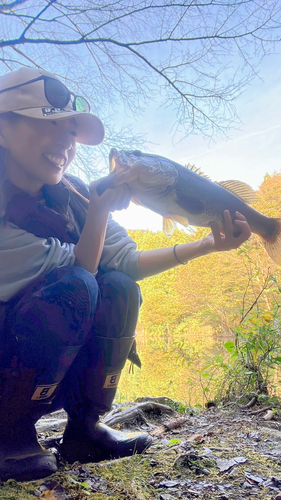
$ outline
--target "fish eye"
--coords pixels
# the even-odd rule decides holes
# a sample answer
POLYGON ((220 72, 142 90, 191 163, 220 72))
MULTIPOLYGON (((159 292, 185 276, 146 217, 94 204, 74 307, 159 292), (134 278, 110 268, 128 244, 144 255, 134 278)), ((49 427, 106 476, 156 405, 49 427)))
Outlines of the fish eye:
POLYGON ((142 152, 138 150, 134 151, 133 150, 133 155, 137 157, 138 157, 142 156, 142 152))

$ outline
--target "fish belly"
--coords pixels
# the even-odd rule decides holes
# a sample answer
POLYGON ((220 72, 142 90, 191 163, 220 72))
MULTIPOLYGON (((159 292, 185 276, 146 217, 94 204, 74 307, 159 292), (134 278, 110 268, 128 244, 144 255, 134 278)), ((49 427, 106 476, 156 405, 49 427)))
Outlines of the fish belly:
POLYGON ((154 193, 138 195, 138 198, 142 205, 159 214, 165 218, 176 219, 176 216, 186 219, 190 225, 201 227, 208 227, 211 221, 216 221, 220 227, 223 227, 223 220, 222 211, 219 211, 216 206, 209 203, 208 205, 202 205, 201 202, 190 195, 186 194, 185 198, 187 201, 184 206, 180 206, 177 202, 176 190, 172 190, 166 195, 160 194, 155 191, 154 193))

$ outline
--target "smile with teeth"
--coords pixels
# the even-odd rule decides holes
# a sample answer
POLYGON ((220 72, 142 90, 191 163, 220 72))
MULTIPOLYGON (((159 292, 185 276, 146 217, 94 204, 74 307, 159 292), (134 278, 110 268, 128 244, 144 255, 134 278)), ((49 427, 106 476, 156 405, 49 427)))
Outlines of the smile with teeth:
POLYGON ((46 158, 57 166, 60 167, 64 166, 66 161, 64 157, 58 155, 48 154, 44 154, 44 155, 46 158))

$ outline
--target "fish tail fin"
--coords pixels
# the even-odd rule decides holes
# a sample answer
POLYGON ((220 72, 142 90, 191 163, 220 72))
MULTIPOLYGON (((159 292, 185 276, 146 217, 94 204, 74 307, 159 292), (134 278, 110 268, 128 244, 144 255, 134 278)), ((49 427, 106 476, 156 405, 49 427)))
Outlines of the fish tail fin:
POLYGON ((274 232, 270 236, 260 235, 262 239, 264 247, 271 258, 277 265, 281 266, 281 218, 271 218, 273 219, 271 220, 275 222, 275 228, 274 232))

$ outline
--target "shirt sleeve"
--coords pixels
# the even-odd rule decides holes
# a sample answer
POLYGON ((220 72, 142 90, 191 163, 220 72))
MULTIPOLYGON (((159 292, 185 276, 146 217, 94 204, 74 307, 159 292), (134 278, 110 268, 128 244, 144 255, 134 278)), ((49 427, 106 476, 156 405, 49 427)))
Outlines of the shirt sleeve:
MULTIPOLYGON (((56 268, 75 264, 76 258, 74 251, 75 245, 72 243, 62 243, 56 238, 50 238, 46 239, 37 237, 33 234, 19 228, 15 225, 9 222, 5 224, 0 220, 0 301, 7 301, 23 288, 42 274, 47 274, 56 268)), ((102 254, 100 264, 101 269, 105 271, 112 269, 124 272, 129 276, 136 281, 139 279, 138 270, 138 260, 140 252, 137 249, 137 245, 124 228, 114 221, 110 215, 107 227, 106 235, 102 254)))
POLYGON ((102 270, 114 269, 125 273, 136 281, 139 280, 138 263, 140 251, 137 251, 137 243, 128 235, 127 230, 115 222, 110 215, 108 222, 104 245, 100 263, 100 266, 102 270))
POLYGON ((76 258, 74 252, 75 245, 71 243, 62 243, 56 238, 40 238, 19 228, 13 224, 0 222, 0 301, 7 301, 19 291, 42 274, 47 274, 57 267, 69 265, 74 265, 76 258))

